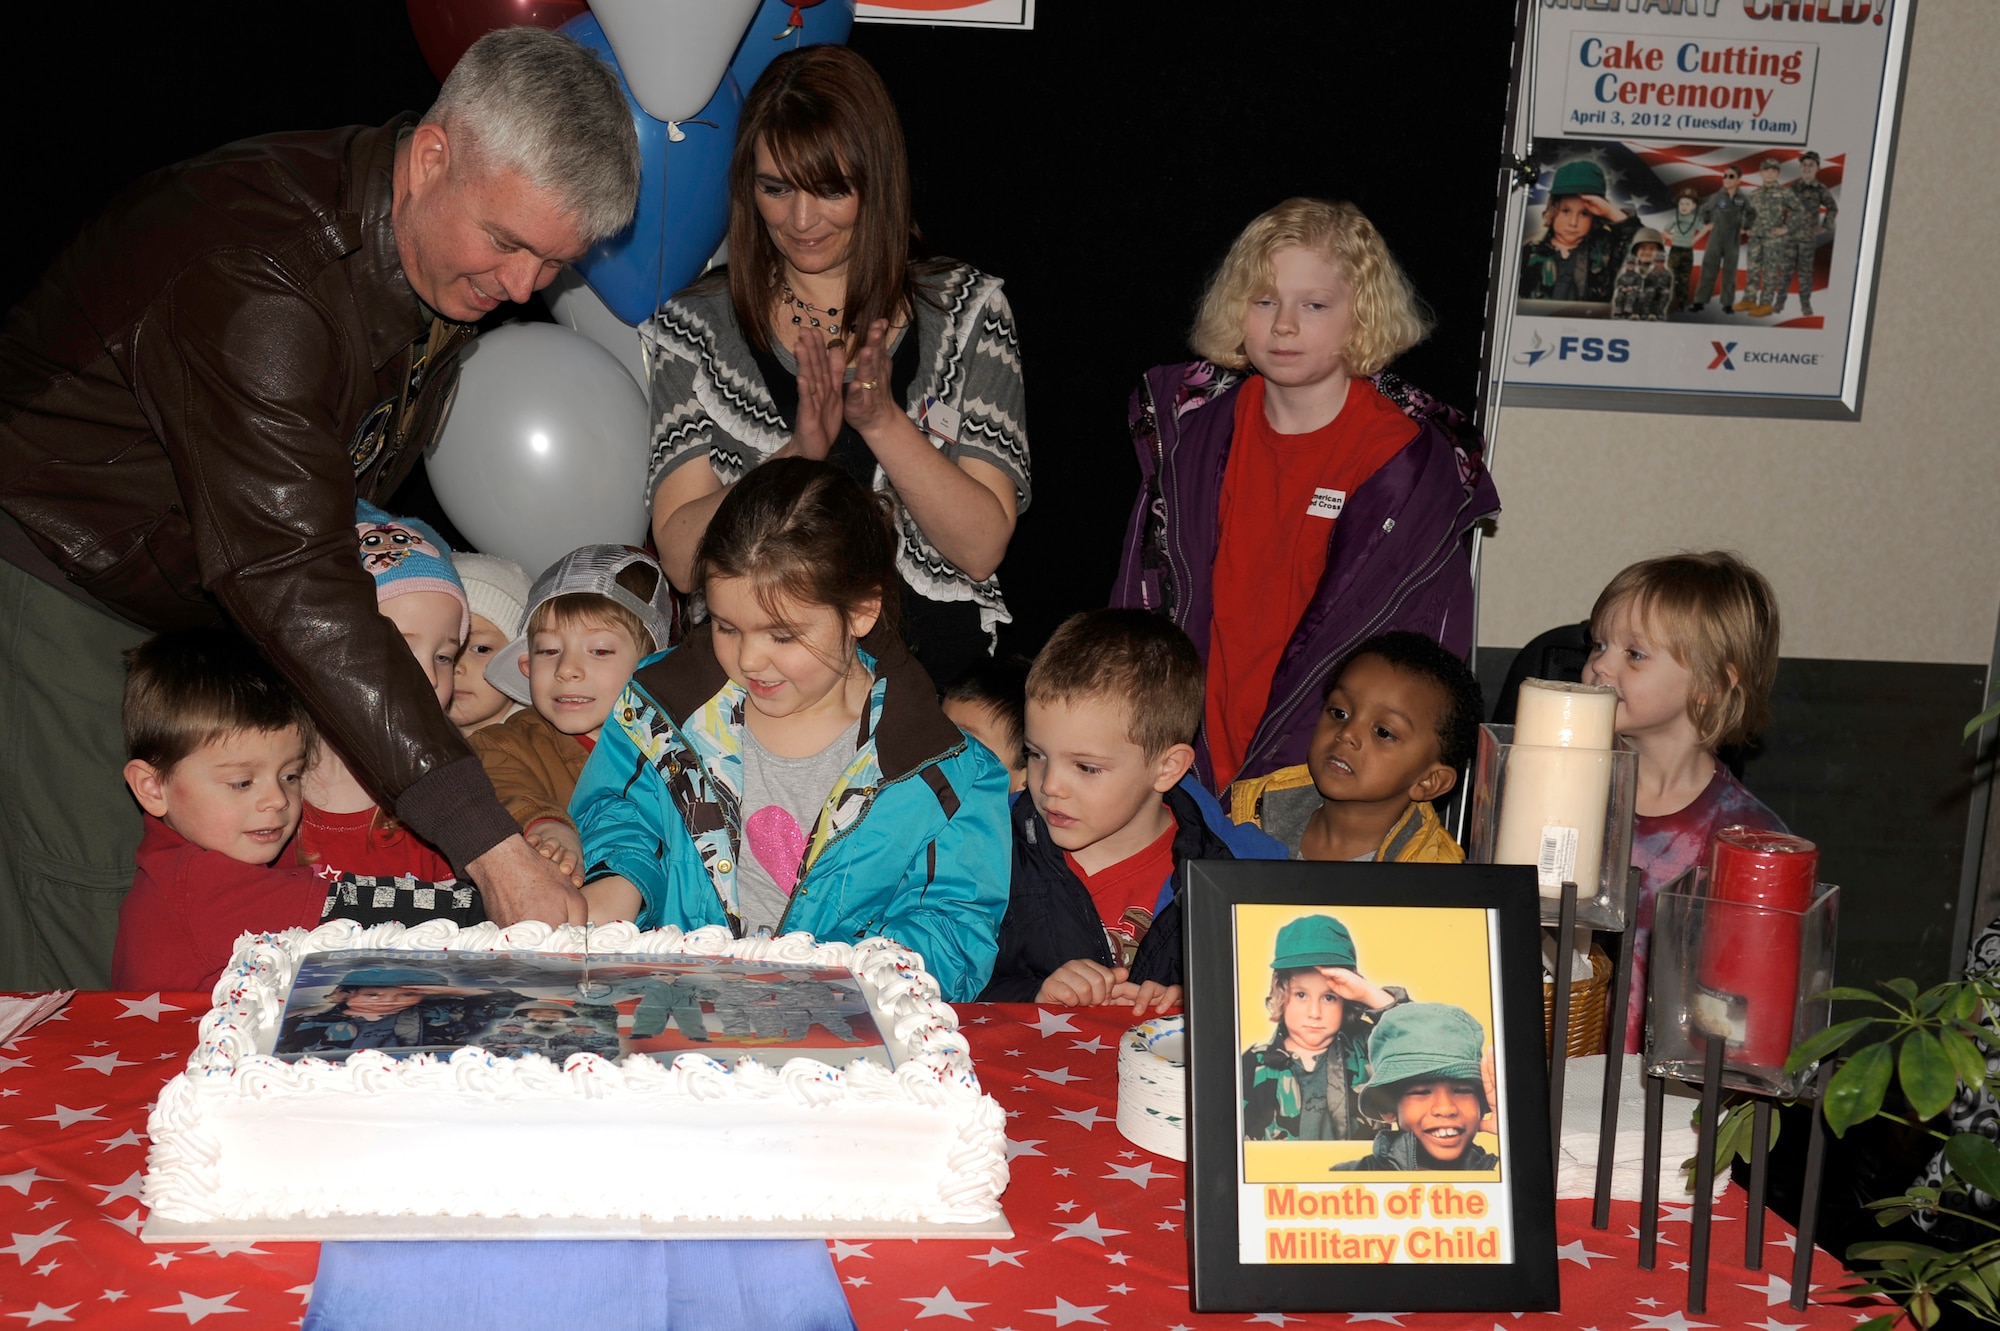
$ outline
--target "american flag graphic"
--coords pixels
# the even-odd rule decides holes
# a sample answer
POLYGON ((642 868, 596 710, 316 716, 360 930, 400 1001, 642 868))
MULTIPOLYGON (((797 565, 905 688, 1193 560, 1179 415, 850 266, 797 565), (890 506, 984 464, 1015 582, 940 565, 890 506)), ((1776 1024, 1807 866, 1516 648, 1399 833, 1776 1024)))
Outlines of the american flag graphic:
MULTIPOLYGON (((1743 145, 1663 144, 1636 142, 1626 145, 1665 188, 1669 200, 1684 186, 1691 186, 1703 197, 1722 186, 1722 171, 1732 166, 1741 172, 1746 188, 1753 189, 1759 184, 1762 160, 1773 157, 1781 163, 1781 181, 1797 179, 1796 161, 1806 148, 1746 150, 1743 145)), ((1845 153, 1823 156, 1818 180, 1836 191, 1842 183, 1845 153)))

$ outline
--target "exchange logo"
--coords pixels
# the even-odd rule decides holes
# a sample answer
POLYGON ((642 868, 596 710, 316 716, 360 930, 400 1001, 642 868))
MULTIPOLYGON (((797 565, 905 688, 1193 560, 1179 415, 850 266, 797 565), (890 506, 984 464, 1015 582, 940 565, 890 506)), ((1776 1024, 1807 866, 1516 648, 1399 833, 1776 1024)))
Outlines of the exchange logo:
POLYGON ((1748 348, 1739 350, 1740 342, 1712 341, 1713 356, 1706 369, 1736 371, 1739 358, 1744 364, 1759 367, 1817 367, 1826 359, 1824 353, 1811 351, 1789 351, 1748 348))

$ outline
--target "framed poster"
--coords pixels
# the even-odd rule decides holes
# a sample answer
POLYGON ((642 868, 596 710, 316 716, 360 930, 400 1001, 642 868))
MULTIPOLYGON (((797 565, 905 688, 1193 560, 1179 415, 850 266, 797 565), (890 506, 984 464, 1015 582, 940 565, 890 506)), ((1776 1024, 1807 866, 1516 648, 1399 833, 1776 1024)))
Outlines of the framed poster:
POLYGON ((1534 1311, 1559 1306, 1546 1064, 1543 1050, 1537 889, 1532 866, 1194 861, 1185 868, 1190 1110, 1188 1166, 1193 1302, 1196 1311, 1534 1311))
POLYGON ((1534 8, 1520 79, 1528 101, 1532 184, 1505 243, 1513 275, 1501 311, 1503 405, 1851 419, 1859 417, 1882 227, 1914 0, 1632 0, 1544 0, 1534 8))

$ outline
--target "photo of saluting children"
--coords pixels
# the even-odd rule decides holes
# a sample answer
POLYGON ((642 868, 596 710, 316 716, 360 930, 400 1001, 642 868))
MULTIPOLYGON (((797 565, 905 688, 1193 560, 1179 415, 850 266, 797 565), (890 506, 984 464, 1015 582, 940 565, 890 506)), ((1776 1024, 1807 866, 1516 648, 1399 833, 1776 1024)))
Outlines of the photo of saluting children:
POLYGON ((1494 976, 1488 915, 1479 909, 1358 906, 1331 908, 1247 904, 1235 906, 1240 1072, 1238 1091, 1245 1183, 1327 1182, 1330 1171, 1449 1170, 1497 1179, 1500 1161, 1493 1062, 1494 976))

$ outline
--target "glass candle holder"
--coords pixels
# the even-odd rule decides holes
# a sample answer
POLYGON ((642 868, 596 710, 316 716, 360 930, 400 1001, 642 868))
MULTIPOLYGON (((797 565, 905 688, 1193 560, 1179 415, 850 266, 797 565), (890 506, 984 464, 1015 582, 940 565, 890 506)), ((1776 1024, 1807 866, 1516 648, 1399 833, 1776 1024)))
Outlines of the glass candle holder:
POLYGON ((1811 1084, 1812 1068, 1787 1076, 1783 1066, 1792 1048, 1829 1025, 1832 1003, 1817 997, 1832 986, 1839 888, 1817 883, 1802 910, 1718 897, 1710 870, 1699 866, 1662 890, 1656 898, 1650 951, 1646 1049, 1650 1073, 1700 1082, 1709 1041, 1724 1040, 1724 1088, 1795 1099, 1811 1084))
POLYGON ((1474 863, 1535 864, 1541 887, 1543 923, 1558 923, 1562 883, 1575 883, 1577 925, 1614 930, 1625 929, 1625 878, 1630 863, 1638 755, 1626 740, 1609 749, 1514 744, 1513 726, 1483 725, 1475 763, 1469 856, 1474 863))

